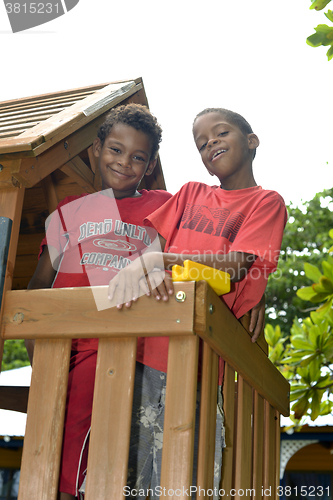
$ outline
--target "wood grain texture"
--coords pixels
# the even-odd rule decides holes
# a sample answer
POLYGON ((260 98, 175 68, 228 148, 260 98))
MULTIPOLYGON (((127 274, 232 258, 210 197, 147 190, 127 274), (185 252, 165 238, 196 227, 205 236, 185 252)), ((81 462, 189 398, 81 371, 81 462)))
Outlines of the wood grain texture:
POLYGON ((225 363, 224 368, 223 393, 223 405, 225 417, 225 431, 226 447, 223 451, 222 462, 222 475, 221 484, 223 489, 228 493, 234 486, 234 465, 235 457, 236 413, 236 394, 235 390, 236 386, 235 379, 235 371, 229 364, 225 363))
POLYGON ((210 287, 204 282, 197 283, 196 304, 195 331, 201 337, 228 363, 255 389, 277 409, 285 416, 289 416, 289 384, 279 371, 275 367, 256 343, 252 343, 248 333, 210 287))
MULTIPOLYGON (((98 311, 90 287, 75 288, 11 291, 6 293, 6 303, 4 312, 3 331, 4 338, 79 338, 132 336, 181 335, 193 333, 193 316, 195 283, 175 283, 175 294, 182 289, 186 294, 186 300, 181 303, 176 301, 174 296, 169 298, 169 302, 158 302, 152 297, 142 296, 130 309, 124 308, 120 310, 113 308, 98 311)), ((93 288, 107 297, 107 286, 93 288)))
MULTIPOLYGON (((2 326, 6 292, 11 290, 16 257, 20 224, 23 203, 25 190, 22 188, 10 188, 6 189, 0 190, 0 216, 5 217, 12 220, 12 225, 7 258, 6 268, 4 271, 5 276, 3 285, 2 302, 0 305, 0 326, 2 326)), ((0 370, 1 372, 1 367, 4 345, 4 339, 0 337, 0 370)))
POLYGON ((88 500, 123 499, 123 489, 127 483, 127 473, 132 411, 133 391, 135 374, 136 354, 136 338, 126 339, 103 339, 99 341, 93 406, 91 434, 89 448, 87 483, 85 498, 88 500))
POLYGON ((252 389, 248 383, 238 374, 237 381, 238 392, 237 399, 237 427, 235 451, 235 486, 236 492, 235 499, 240 500, 242 497, 241 490, 251 489, 252 485, 252 421, 252 389))
POLYGON ((202 363, 201 392, 200 393, 200 408, 199 441, 198 454, 197 477, 197 488, 201 487, 205 491, 214 487, 214 463, 216 424, 217 398, 218 378, 218 356, 205 342, 203 346, 202 363))
POLYGON ((254 390, 253 434, 253 487, 255 491, 256 499, 261 500, 262 496, 263 476, 264 437, 264 401, 262 397, 254 390))
POLYGON ((194 451, 195 419, 197 384, 197 366, 199 343, 199 337, 187 337, 170 338, 169 344, 165 409, 161 477, 161 487, 166 489, 166 494, 161 498, 175 498, 168 494, 168 489, 182 489, 179 498, 187 498, 182 488, 189 489, 192 484, 193 456, 194 451))
POLYGON ((58 482, 66 398, 71 343, 71 339, 66 340, 44 340, 36 341, 35 348, 31 384, 29 396, 27 422, 23 450, 18 500, 25 500, 57 500, 58 482))

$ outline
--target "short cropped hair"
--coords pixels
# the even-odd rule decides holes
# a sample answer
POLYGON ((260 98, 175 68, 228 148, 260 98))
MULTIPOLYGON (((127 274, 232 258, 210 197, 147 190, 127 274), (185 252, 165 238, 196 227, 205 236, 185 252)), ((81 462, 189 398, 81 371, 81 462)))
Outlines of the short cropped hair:
MULTIPOLYGON (((227 109, 223 108, 207 108, 197 114, 193 122, 193 126, 198 117, 210 113, 218 113, 228 121, 228 122, 233 124, 239 128, 245 135, 253 133, 252 127, 244 117, 237 113, 227 109)), ((256 148, 254 151, 253 158, 255 157, 256 153, 256 148)))
POLYGON ((139 131, 144 132, 151 140, 152 146, 151 159, 155 159, 157 156, 159 148, 159 144, 162 138, 162 130, 155 117, 151 113, 147 107, 143 105, 134 103, 129 103, 129 104, 116 107, 111 109, 104 122, 99 128, 97 135, 103 145, 106 138, 109 135, 114 124, 121 123, 128 125, 139 131))

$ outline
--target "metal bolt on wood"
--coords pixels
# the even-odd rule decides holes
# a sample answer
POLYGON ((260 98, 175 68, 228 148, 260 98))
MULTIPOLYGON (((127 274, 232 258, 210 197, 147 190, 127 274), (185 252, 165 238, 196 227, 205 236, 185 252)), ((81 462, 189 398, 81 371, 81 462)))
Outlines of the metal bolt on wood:
POLYGON ((184 302, 186 299, 186 293, 183 291, 179 291, 175 296, 176 301, 179 302, 184 302))

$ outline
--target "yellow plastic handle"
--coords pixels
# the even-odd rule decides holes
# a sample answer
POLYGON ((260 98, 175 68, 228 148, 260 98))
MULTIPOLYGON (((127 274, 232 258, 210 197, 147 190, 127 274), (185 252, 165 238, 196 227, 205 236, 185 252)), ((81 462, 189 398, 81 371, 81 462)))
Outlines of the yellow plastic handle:
POLYGON ((177 265, 172 266, 172 281, 197 281, 204 280, 208 282, 208 283, 218 295, 222 295, 230 291, 230 276, 229 274, 211 267, 207 266, 187 260, 183 263, 184 267, 177 265))

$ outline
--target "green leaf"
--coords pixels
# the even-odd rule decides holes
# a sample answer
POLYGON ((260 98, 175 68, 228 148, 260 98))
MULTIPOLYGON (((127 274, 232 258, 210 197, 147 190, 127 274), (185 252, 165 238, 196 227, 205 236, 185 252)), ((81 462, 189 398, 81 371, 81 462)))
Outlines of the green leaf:
POLYGON ((318 355, 317 353, 315 353, 308 355, 304 356, 300 362, 301 367, 304 367, 310 364, 318 355))
POLYGON ((319 416, 320 412, 320 408, 321 396, 319 391, 318 390, 314 390, 312 397, 310 408, 311 408, 311 420, 313 421, 319 416))
POLYGON ((305 275, 315 283, 318 283, 320 279, 322 276, 322 274, 318 268, 318 267, 308 263, 305 263, 304 266, 305 275))
POLYGON ((308 393, 307 393, 297 401, 292 407, 292 411, 294 412, 294 416, 296 419, 300 419, 307 411, 309 407, 308 393))
MULTIPOLYGON (((332 45, 329 50, 328 50, 326 54, 329 62, 333 57, 333 45, 332 45)), ((331 248, 330 246, 329 253, 333 252, 333 245, 331 248)))
POLYGON ((323 261, 322 264, 323 271, 325 276, 331 280, 332 282, 333 280, 333 266, 328 262, 327 261, 323 261))
POLYGON ((298 290, 297 291, 296 293, 298 297, 302 298, 301 299, 309 301, 313 297, 317 294, 316 293, 313 289, 312 286, 307 286, 309 287, 303 287, 298 290))
MULTIPOLYGON (((333 14, 332 10, 328 10, 325 14, 326 17, 332 22, 333 22, 333 14)), ((333 236, 330 235, 332 239, 333 239, 333 236)))
POLYGON ((324 9, 328 3, 330 3, 331 0, 312 0, 312 5, 310 6, 310 10, 313 9, 317 10, 318 11, 324 9))
MULTIPOLYGON (((333 239, 333 228, 328 232, 330 233, 328 233, 331 239, 333 239)), ((332 19, 329 20, 333 21, 333 12, 331 11, 327 11, 332 15, 332 19)))
POLYGON ((323 315, 324 315, 329 312, 332 307, 333 299, 333 297, 324 304, 320 306, 317 310, 317 312, 323 315))

